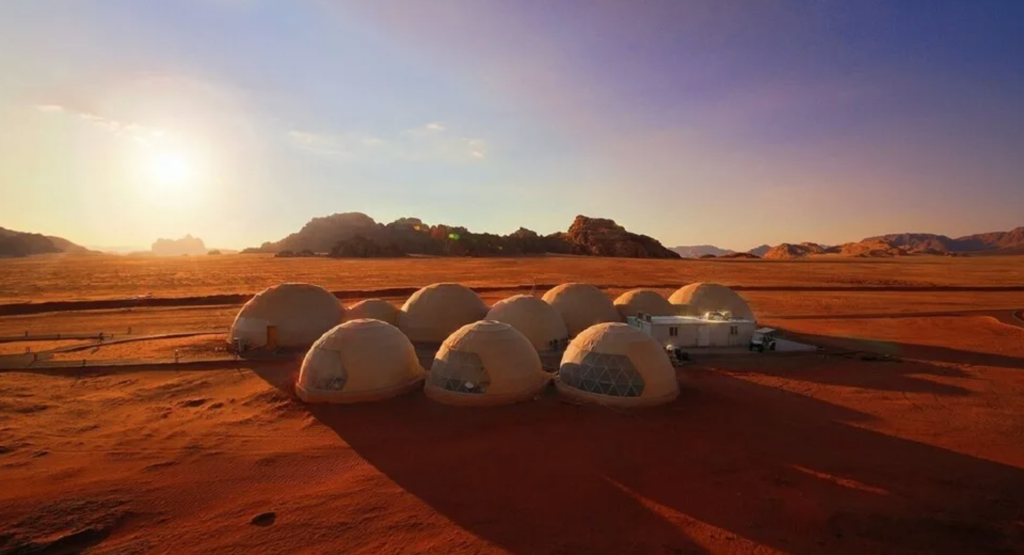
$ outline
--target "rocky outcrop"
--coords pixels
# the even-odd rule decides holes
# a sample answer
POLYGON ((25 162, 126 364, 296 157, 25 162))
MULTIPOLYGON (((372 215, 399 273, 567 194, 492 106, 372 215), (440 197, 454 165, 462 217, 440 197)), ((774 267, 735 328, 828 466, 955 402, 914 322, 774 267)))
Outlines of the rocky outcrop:
POLYGON ((363 213, 344 213, 313 219, 300 230, 277 242, 267 242, 257 249, 248 249, 242 252, 295 253, 306 251, 340 257, 399 256, 409 254, 445 256, 517 256, 549 253, 642 258, 680 258, 677 254, 667 249, 653 238, 629 232, 611 220, 578 216, 567 232, 542 236, 529 229, 521 228, 508 235, 474 233, 463 227, 443 224, 430 225, 417 218, 403 218, 387 224, 378 223, 363 213))
POLYGON ((825 246, 815 243, 805 242, 797 244, 783 243, 769 249, 762 258, 780 260, 799 258, 806 256, 838 252, 835 248, 825 246))
POLYGON ((717 247, 713 245, 694 245, 690 246, 681 246, 673 247, 670 249, 684 258, 700 258, 706 255, 712 255, 717 257, 733 253, 734 251, 717 247))
POLYGON ((848 243, 840 246, 838 252, 840 256, 857 257, 883 258, 901 256, 908 254, 907 250, 898 246, 895 246, 885 241, 879 240, 865 240, 857 243, 848 243))
POLYGON ((202 239, 187 235, 180 239, 168 239, 160 238, 152 244, 151 253, 155 255, 162 256, 203 255, 207 254, 207 249, 202 239))
POLYGON ((90 254, 94 252, 62 238, 34 233, 20 232, 0 227, 0 257, 21 257, 42 254, 58 253, 81 254, 90 254))
POLYGON ((562 239, 570 245, 572 254, 613 257, 642 258, 680 258, 679 254, 665 247, 658 241, 648 236, 629 232, 612 220, 608 219, 594 218, 578 215, 562 239))
POLYGON ((381 245, 371 239, 358 234, 353 237, 339 241, 330 251, 330 256, 342 258, 374 258, 397 257, 404 256, 404 253, 394 244, 381 245))
POLYGON ((365 214, 352 212, 335 214, 329 216, 314 218, 304 225, 300 231, 291 234, 278 242, 266 242, 259 249, 264 252, 275 252, 288 251, 299 252, 303 250, 309 250, 319 253, 327 253, 339 242, 353 237, 358 234, 368 238, 375 235, 378 225, 374 220, 365 214))

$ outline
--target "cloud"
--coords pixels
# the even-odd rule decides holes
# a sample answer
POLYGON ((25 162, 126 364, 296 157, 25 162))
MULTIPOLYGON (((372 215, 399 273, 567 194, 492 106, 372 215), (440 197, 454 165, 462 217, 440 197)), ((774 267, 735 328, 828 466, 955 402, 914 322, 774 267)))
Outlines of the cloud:
POLYGON ((469 161, 478 161, 487 157, 487 144, 483 139, 463 136, 450 133, 444 124, 437 122, 431 122, 419 127, 404 130, 392 138, 386 139, 354 131, 338 133, 329 133, 293 130, 287 132, 286 137, 294 145, 305 150, 355 162, 378 162, 411 161, 455 163, 469 161))
POLYGON ((128 123, 105 117, 89 112, 72 109, 64 106, 53 104, 36 104, 35 107, 38 111, 49 114, 57 114, 67 117, 74 117, 95 127, 119 137, 125 138, 143 144, 148 144, 165 136, 166 130, 136 123, 128 123))

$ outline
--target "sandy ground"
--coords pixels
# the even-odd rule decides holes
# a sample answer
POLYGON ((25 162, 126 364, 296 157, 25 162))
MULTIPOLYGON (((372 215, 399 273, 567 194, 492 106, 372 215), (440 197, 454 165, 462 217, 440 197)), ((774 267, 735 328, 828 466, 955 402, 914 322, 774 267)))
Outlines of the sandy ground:
POLYGON ((888 338, 922 349, 900 362, 869 361, 843 356, 749 356, 709 359, 680 371, 685 393, 670 406, 642 411, 613 411, 563 403, 552 393, 525 405, 485 410, 456 409, 433 404, 420 393, 382 403, 351 407, 306 406, 294 399, 290 386, 298 363, 198 372, 122 372, 59 376, 36 373, 0 373, 0 469, 8 486, 0 494, 0 552, 55 543, 94 553, 791 553, 1018 553, 1024 547, 1024 353, 1019 347, 990 359, 985 355, 1019 330, 981 318, 952 318, 877 327, 877 319, 841 322, 885 352, 888 338), (249 524, 252 517, 274 511, 273 523, 249 524), (947 341, 931 347, 936 329, 947 341))
POLYGON ((42 340, 40 341, 22 341, 0 342, 0 356, 4 355, 23 354, 27 352, 33 352, 48 351, 54 349, 60 349, 69 347, 90 345, 96 342, 91 340, 42 340))
POLYGON ((230 356, 224 334, 198 336, 95 344, 86 349, 52 353, 51 361, 75 361, 84 360, 88 362, 130 360, 142 361, 151 360, 165 360, 177 356, 183 361, 225 357, 230 356))
MULTIPOLYGON (((742 293, 761 319, 898 314, 963 312, 983 310, 998 310, 1009 314, 1024 304, 1024 293, 1004 292, 836 292, 769 292, 754 291, 742 293)), ((73 311, 0 317, 0 336, 51 333, 105 333, 120 337, 130 330, 136 335, 171 333, 183 331, 227 331, 239 309, 238 305, 158 308, 134 308, 107 310, 73 311)), ((522 291, 490 291, 480 295, 489 305, 522 291)), ((621 288, 611 288, 606 291, 612 299, 626 290, 621 288)), ((401 306, 405 299, 400 297, 387 297, 394 305, 401 306)), ((359 300, 354 299, 343 302, 348 307, 359 300)), ((664 294, 670 294, 672 289, 658 289, 664 294)), ((774 319, 775 324, 790 325, 774 319)))
MULTIPOLYGON (((616 411, 564 403, 550 390, 534 402, 494 409, 457 409, 432 403, 419 392, 392 401, 360 406, 308 406, 295 399, 292 386, 298 360, 183 371, 123 367, 0 372, 0 553, 131 553, 575 554, 791 554, 1007 554, 1024 552, 1024 324, 1012 317, 1024 304, 1020 292, 814 292, 752 291, 745 294, 764 322, 829 348, 816 354, 707 357, 678 371, 684 394, 669 406, 639 411, 616 411)), ((0 334, 108 332, 159 333, 224 330, 238 306, 211 306, 66 312, 0 317, 0 334)), ((773 282, 802 267, 798 282, 1022 283, 1021 259, 957 267, 962 274, 945 274, 958 261, 840 262, 799 266, 753 262, 758 279, 773 282), (847 263, 850 275, 827 276, 847 263)), ((121 361, 221 355, 222 338, 217 334, 99 346, 58 356, 121 361)), ((663 261, 643 261, 605 282, 629 284, 643 272, 661 272, 663 261)), ((487 282, 474 261, 467 261, 468 278, 487 284, 504 283, 510 274, 499 260, 487 282)), ((142 264, 151 280, 194 260, 142 264)), ((0 343, 7 350, 65 347, 64 341, 0 343)), ((201 284, 167 291, 194 292, 212 285, 201 284)), ((129 283, 136 277, 128 266, 117 268, 129 283)), ((488 292, 490 304, 511 292, 488 292)), ((745 263, 718 263, 727 273, 745 263)), ((433 279, 430 269, 412 279, 433 279)), ((570 265, 561 274, 588 270, 570 265)))
POLYGON ((978 287, 1024 285, 1024 256, 963 258, 925 256, 896 259, 835 259, 804 261, 682 260, 632 260, 586 257, 347 259, 276 258, 264 255, 229 255, 155 258, 151 257, 46 255, 0 261, 0 303, 122 298, 150 294, 160 297, 184 297, 234 293, 253 294, 269 286, 286 281, 297 281, 319 284, 333 291, 355 291, 400 287, 420 287, 434 282, 457 281, 468 286, 538 284, 555 284, 573 281, 629 287, 641 284, 684 284, 695 281, 711 281, 729 285, 897 287, 967 286, 978 287))

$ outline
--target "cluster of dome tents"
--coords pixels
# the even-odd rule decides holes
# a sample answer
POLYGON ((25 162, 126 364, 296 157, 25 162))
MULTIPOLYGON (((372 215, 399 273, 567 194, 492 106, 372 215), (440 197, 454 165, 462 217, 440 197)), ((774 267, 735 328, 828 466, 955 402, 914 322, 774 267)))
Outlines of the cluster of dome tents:
POLYGON ((346 309, 332 293, 316 285, 285 283, 260 292, 239 311, 227 341, 241 350, 271 347, 298 348, 312 344, 304 358, 296 385, 296 394, 306 402, 353 403, 390 398, 422 387, 428 397, 442 403, 469 406, 508 404, 536 397, 553 380, 560 395, 574 400, 621 407, 654 405, 672 401, 678 394, 678 383, 668 355, 653 338, 622 321, 639 313, 654 315, 688 315, 727 311, 741 319, 754 317, 744 300, 729 288, 703 282, 683 287, 667 299, 655 291, 642 289, 626 292, 614 301, 594 286, 574 283, 554 287, 541 298, 521 294, 503 300, 489 308, 474 291, 455 283, 432 284, 417 291, 399 308, 381 299, 361 301, 346 309), (428 371, 421 367, 413 343, 441 344, 428 371), (557 373, 551 374, 543 369, 540 356, 563 352, 557 373))

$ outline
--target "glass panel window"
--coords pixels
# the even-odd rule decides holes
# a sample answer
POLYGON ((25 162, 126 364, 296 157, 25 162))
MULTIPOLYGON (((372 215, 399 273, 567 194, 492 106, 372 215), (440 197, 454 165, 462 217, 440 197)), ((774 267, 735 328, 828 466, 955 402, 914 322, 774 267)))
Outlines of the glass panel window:
POLYGON ((620 397, 639 397, 642 393, 644 386, 643 378, 635 368, 632 362, 627 356, 617 355, 601 354, 590 352, 578 363, 564 363, 560 369, 560 378, 562 382, 570 386, 587 392, 604 395, 620 397))
POLYGON ((430 375, 431 384, 452 392, 479 394, 485 393, 490 383, 489 375, 480 358, 476 353, 460 351, 449 351, 445 359, 438 358, 434 360, 430 375))

